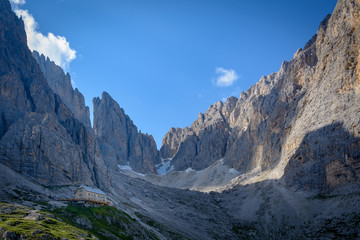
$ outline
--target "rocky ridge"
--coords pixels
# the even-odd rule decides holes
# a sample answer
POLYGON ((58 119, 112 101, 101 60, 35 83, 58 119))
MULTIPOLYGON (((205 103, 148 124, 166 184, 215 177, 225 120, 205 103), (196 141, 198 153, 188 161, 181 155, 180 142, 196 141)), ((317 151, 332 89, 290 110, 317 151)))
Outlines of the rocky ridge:
POLYGON ((76 88, 74 90, 71 82, 71 78, 69 73, 65 74, 63 70, 47 57, 42 54, 40 55, 37 51, 33 51, 32 55, 35 59, 39 65, 41 70, 46 78, 47 82, 54 92, 60 96, 67 107, 71 110, 75 117, 88 127, 91 127, 90 118, 90 114, 89 107, 85 105, 85 99, 81 92, 76 88))
MULTIPOLYGON (((359 46, 360 30, 359 1, 351 0, 339 0, 332 16, 328 15, 320 25, 317 33, 303 48, 298 50, 290 62, 283 61, 279 72, 264 76, 248 90, 241 95, 224 119, 217 120, 219 126, 209 134, 196 136, 192 132, 203 123, 203 130, 210 124, 206 120, 213 120, 220 111, 212 112, 210 108, 204 119, 201 114, 189 129, 171 129, 164 139, 161 153, 163 157, 173 157, 172 164, 179 170, 183 170, 199 162, 208 163, 197 167, 198 171, 209 166, 208 157, 202 157, 203 151, 208 152, 210 148, 199 147, 197 143, 206 140, 208 142, 221 140, 220 148, 225 164, 244 174, 250 173, 256 176, 249 182, 254 182, 269 179, 281 179, 289 186, 299 188, 324 189, 351 183, 359 180, 360 169, 358 165, 360 156, 359 127, 360 123, 359 64, 359 46), (226 127, 219 123, 227 123, 226 127)), ((244 177, 239 177, 235 185, 240 183, 244 177)))
POLYGON ((77 119, 59 96, 49 86, 39 66, 28 48, 23 21, 12 12, 10 4, 7 0, 0 0, 0 32, 1 36, 0 43, 0 107, 0 162, 29 178, 45 185, 56 185, 80 183, 104 187, 108 187, 108 179, 105 166, 95 136, 92 131, 77 119))
POLYGON ((108 93, 104 92, 101 98, 93 98, 94 112, 94 130, 99 140, 101 149, 105 163, 110 168, 117 168, 117 165, 129 165, 134 171, 142 173, 152 173, 156 174, 155 164, 159 163, 160 159, 156 144, 152 136, 151 135, 140 133, 130 118, 113 98, 108 93))
MULTIPOLYGON (((132 122, 130 118, 125 113, 111 97, 108 93, 104 93, 103 97, 106 104, 104 105, 100 104, 94 105, 94 129, 97 137, 100 143, 101 153, 107 166, 111 168, 117 168, 117 164, 124 165, 128 165, 138 172, 143 173, 156 173, 154 165, 159 162, 159 156, 155 142, 152 136, 147 134, 139 133, 136 126, 132 122), (113 112, 117 113, 118 118, 114 115, 113 112), (112 111, 114 111, 110 114, 105 114, 112 111), (122 125, 123 121, 127 123, 122 125), (115 128, 110 131, 113 126, 115 128)), ((87 131, 92 132, 89 114, 89 109, 85 104, 85 99, 78 89, 73 90, 71 79, 69 73, 65 74, 61 67, 57 66, 53 61, 33 50, 32 54, 39 65, 49 85, 56 94, 58 94, 77 119, 81 121, 86 127, 87 131)), ((96 98, 93 102, 103 102, 96 98)))
POLYGON ((187 168, 191 168, 195 170, 201 170, 207 167, 224 157, 227 146, 227 141, 231 133, 230 115, 234 108, 238 99, 235 97, 231 97, 224 103, 220 101, 210 107, 204 114, 200 113, 197 120, 189 127, 183 129, 177 128, 171 128, 169 132, 164 136, 160 152, 162 158, 172 158, 171 163, 176 171, 186 170, 187 168))

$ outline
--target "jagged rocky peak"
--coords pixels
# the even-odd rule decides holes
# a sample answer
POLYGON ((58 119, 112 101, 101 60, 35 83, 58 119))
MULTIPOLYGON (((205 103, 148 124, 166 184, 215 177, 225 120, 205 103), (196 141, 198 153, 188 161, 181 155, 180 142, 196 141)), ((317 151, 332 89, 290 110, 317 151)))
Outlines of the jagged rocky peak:
POLYGON ((303 49, 298 50, 291 61, 277 73, 270 75, 270 86, 262 79, 245 93, 246 99, 238 103, 232 114, 235 130, 231 138, 232 143, 225 156, 225 162, 245 173, 256 168, 260 171, 271 170, 271 177, 277 178, 282 176, 286 184, 298 187, 325 188, 331 186, 327 182, 346 182, 342 179, 334 180, 336 174, 329 170, 333 166, 338 166, 342 164, 342 168, 337 168, 344 178, 352 181, 359 170, 351 159, 355 159, 359 152, 358 134, 355 129, 359 127, 359 98, 356 71, 358 67, 355 59, 359 59, 359 1, 339 1, 332 16, 328 15, 320 25, 317 34, 307 43, 303 49), (334 149, 338 149, 344 157, 340 162, 332 163, 337 158, 334 149))
POLYGON ((341 185, 360 180, 359 158, 360 154, 359 128, 360 124, 360 56, 359 52, 360 40, 360 2, 353 0, 339 0, 333 14, 326 16, 320 25, 317 33, 305 44, 304 48, 297 51, 289 62, 283 61, 279 71, 263 77, 245 92, 241 94, 235 104, 230 104, 228 110, 224 114, 222 103, 213 104, 206 113, 200 115, 190 128, 178 129, 171 129, 164 138, 161 153, 163 157, 171 157, 176 170, 183 170, 189 167, 200 169, 210 164, 209 159, 224 157, 224 163, 243 173, 258 172, 260 176, 251 181, 258 181, 270 178, 280 178, 286 185, 298 188, 322 189, 341 185))
POLYGON ((232 97, 228 98, 225 103, 221 101, 219 101, 216 103, 210 106, 209 108, 204 114, 200 113, 198 119, 192 123, 191 128, 192 129, 196 132, 198 132, 208 126, 214 124, 219 120, 224 121, 228 124, 231 124, 228 122, 230 114, 236 105, 238 99, 236 97, 232 96, 232 97))
POLYGON ((198 119, 192 123, 191 127, 179 128, 173 128, 167 133, 163 139, 160 151, 162 158, 172 158, 171 164, 175 166, 174 170, 184 170, 190 167, 197 170, 203 169, 207 167, 224 156, 225 150, 227 146, 227 139, 231 132, 229 117, 231 113, 236 105, 238 99, 235 97, 229 97, 225 103, 220 101, 210 106, 208 110, 204 114, 200 113, 198 119))
POLYGON ((10 125, 18 119, 24 116, 26 111, 41 111, 45 112, 54 110, 55 106, 55 99, 51 90, 47 91, 49 88, 36 62, 31 56, 30 51, 27 47, 26 35, 23 21, 12 12, 10 4, 8 0, 2 0, 0 3, 0 32, 2 37, 0 39, 0 60, 1 82, 0 89, 1 93, 0 98, 1 106, 0 111, 1 115, 0 124, 1 137, 7 131, 10 125))
POLYGON ((93 128, 99 140, 103 156, 106 164, 110 167, 115 168, 119 165, 129 165, 135 171, 142 173, 156 173, 155 164, 159 163, 160 159, 156 144, 152 136, 138 132, 137 128, 130 118, 113 98, 108 93, 104 92, 101 98, 93 98, 94 112, 94 123, 93 128))
POLYGON ((171 128, 166 134, 162 140, 162 145, 160 150, 160 154, 162 158, 166 159, 167 158, 172 158, 175 154, 178 149, 180 143, 184 141, 190 131, 191 130, 187 127, 183 129, 176 127, 178 128, 171 128))
POLYGON ((59 95, 67 106, 74 114, 75 117, 77 118, 87 126, 91 126, 90 120, 90 116, 89 107, 85 105, 85 99, 81 92, 76 88, 74 91, 71 81, 71 77, 69 73, 64 73, 63 69, 52 61, 47 57, 42 54, 40 55, 37 51, 33 51, 32 55, 38 63, 49 85, 55 93, 59 95))
POLYGON ((105 167, 95 137, 90 129, 76 119, 61 97, 50 88, 39 65, 33 57, 31 51, 28 49, 23 21, 14 15, 8 0, 0 0, 0 58, 0 101, 1 105, 0 112, 1 116, 0 121, 0 162, 13 170, 34 181, 45 185, 84 184, 102 186, 109 185, 105 167))

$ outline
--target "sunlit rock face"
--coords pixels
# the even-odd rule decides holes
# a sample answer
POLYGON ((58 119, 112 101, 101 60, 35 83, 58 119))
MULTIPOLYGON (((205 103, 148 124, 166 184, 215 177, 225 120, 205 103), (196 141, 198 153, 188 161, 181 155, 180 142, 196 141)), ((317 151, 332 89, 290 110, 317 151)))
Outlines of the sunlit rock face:
POLYGON ((359 140, 360 112, 360 71, 359 62, 360 30, 359 1, 350 1, 340 0, 332 15, 328 15, 321 23, 317 33, 303 48, 298 50, 291 61, 283 62, 278 72, 263 77, 239 97, 235 103, 218 103, 212 106, 189 127, 182 129, 171 129, 164 138, 161 153, 163 157, 173 157, 172 163, 176 169, 181 170, 191 167, 198 170, 208 167, 212 161, 212 157, 224 157, 224 163, 245 174, 256 169, 260 172, 266 171, 270 172, 269 177, 278 179, 282 177, 282 181, 288 185, 297 188, 326 188, 345 184, 359 180, 360 144, 359 140), (225 115, 222 106, 228 106, 225 115), (215 153, 210 153, 216 144, 215 153))

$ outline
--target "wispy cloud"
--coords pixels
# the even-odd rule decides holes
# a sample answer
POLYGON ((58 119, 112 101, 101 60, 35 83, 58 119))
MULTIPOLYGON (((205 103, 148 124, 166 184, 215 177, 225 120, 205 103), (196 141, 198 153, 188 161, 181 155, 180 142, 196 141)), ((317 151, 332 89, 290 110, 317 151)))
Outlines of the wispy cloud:
MULTIPOLYGON (((44 35, 38 31, 38 25, 33 16, 26 10, 20 9, 16 6, 14 11, 18 17, 23 19, 27 36, 28 45, 31 50, 35 50, 44 55, 48 57, 58 65, 65 69, 69 68, 69 63, 76 58, 76 51, 71 48, 68 42, 65 37, 61 36, 57 36, 52 33, 48 33, 47 36, 44 35)), ((25 3, 25 0, 10 0, 15 4, 21 4, 25 3)))
POLYGON ((20 5, 25 4, 25 0, 10 0, 11 2, 12 3, 18 5, 20 5))
POLYGON ((228 87, 233 85, 239 77, 235 71, 236 70, 230 69, 226 69, 219 67, 215 70, 218 75, 216 79, 214 80, 214 84, 219 87, 228 87))

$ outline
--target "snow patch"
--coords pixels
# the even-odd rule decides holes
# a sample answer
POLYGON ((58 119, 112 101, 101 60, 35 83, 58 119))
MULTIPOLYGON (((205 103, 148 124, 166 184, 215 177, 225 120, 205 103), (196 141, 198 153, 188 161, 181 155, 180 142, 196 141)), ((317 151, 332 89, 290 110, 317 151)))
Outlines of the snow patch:
POLYGON ((233 180, 238 178, 240 174, 237 170, 226 165, 224 159, 220 159, 207 168, 197 171, 190 167, 182 171, 165 171, 171 164, 169 159, 163 159, 161 164, 157 164, 158 175, 147 175, 145 180, 146 180, 156 185, 183 189, 187 189, 205 192, 217 191, 220 192, 228 186, 233 180))
POLYGON ((118 165, 118 167, 122 170, 124 170, 133 171, 131 167, 128 165, 118 165))
POLYGON ((193 171, 193 172, 197 172, 191 168, 188 168, 184 171, 187 173, 189 173, 193 171))
POLYGON ((200 171, 195 170, 190 167, 191 168, 188 168, 183 172, 188 173, 192 172, 199 173, 200 173, 204 171, 204 169, 202 170, 198 170, 200 171))
POLYGON ((129 171, 138 175, 146 177, 145 176, 145 175, 141 173, 135 171, 128 165, 118 165, 119 168, 123 171, 129 171))
POLYGON ((160 164, 156 164, 155 167, 157 171, 158 174, 161 175, 166 175, 166 174, 174 169, 174 166, 169 164, 171 164, 171 157, 169 160, 169 158, 167 159, 161 159, 161 163, 160 164))

